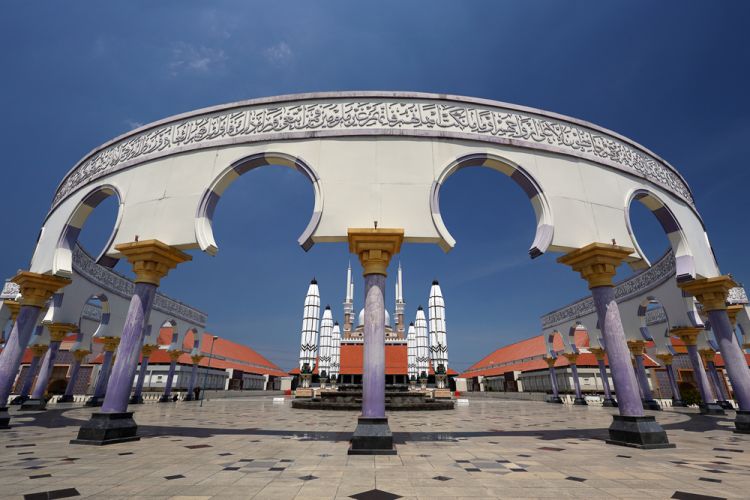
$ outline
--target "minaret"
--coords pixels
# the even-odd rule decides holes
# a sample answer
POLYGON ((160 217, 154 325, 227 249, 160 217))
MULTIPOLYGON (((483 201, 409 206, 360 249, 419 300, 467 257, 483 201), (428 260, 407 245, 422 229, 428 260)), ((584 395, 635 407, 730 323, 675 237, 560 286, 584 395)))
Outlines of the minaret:
POLYGON ((429 351, 427 333, 427 324, 424 312, 422 306, 419 306, 417 310, 415 322, 416 342, 416 365, 418 378, 426 378, 429 370, 429 362, 430 358, 429 351))
POLYGON ((332 379, 338 377, 340 369, 340 351, 341 335, 339 323, 335 321, 333 328, 331 338, 331 355, 330 376, 332 379))
POLYGON ((318 373, 321 380, 330 376, 331 366, 331 338, 333 327, 333 320, 330 305, 325 308, 320 325, 320 339, 319 350, 318 373))
POLYGON ((399 262, 397 274, 396 291, 395 295, 396 299, 395 307, 396 321, 396 332, 399 338, 404 338, 404 317, 405 303, 403 297, 403 289, 402 270, 400 262, 399 262))
POLYGON ((416 380, 417 376, 417 372, 416 355, 417 351, 416 330, 413 322, 411 322, 408 329, 407 338, 407 347, 408 373, 407 373, 409 381, 416 380))
POLYGON ((302 380, 302 384, 305 389, 309 386, 311 375, 314 368, 316 359, 319 322, 320 299, 317 281, 313 278, 308 289, 304 304, 303 319, 301 337, 300 358, 299 360, 300 370, 303 375, 302 380))
POLYGON ((354 287, 352 277, 352 270, 350 262, 347 271, 346 298, 343 304, 344 320, 344 336, 348 337, 352 330, 354 311, 353 299, 354 293, 354 287))
POLYGON ((445 375, 448 368, 448 357, 445 314, 445 307, 441 289, 437 280, 432 282, 428 304, 429 314, 430 346, 430 355, 433 368, 436 374, 436 383, 439 388, 444 388, 445 375))

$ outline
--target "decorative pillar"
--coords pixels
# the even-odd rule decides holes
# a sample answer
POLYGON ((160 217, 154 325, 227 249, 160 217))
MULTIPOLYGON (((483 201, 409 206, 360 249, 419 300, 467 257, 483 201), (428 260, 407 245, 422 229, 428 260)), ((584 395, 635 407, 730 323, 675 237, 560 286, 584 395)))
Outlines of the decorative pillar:
POLYGON ((576 363, 578 355, 577 353, 562 353, 568 360, 570 364, 571 370, 573 377, 575 393, 574 405, 587 405, 585 398, 583 398, 580 386, 580 382, 576 363))
POLYGON ((193 364, 192 366, 190 378, 186 398, 185 396, 184 401, 193 401, 195 398, 193 393, 195 385, 197 379, 198 369, 199 363, 203 357, 202 355, 192 355, 191 358, 193 364))
POLYGON ((22 271, 11 280, 18 284, 22 298, 20 302, 21 306, 11 332, 6 341, 5 347, 0 355, 0 429, 9 428, 10 417, 6 405, 24 353, 42 309, 53 294, 71 282, 71 280, 55 276, 22 271))
POLYGON ((643 398, 642 402, 643 408, 656 411, 661 411, 662 409, 658 402, 653 399, 653 395, 650 386, 644 363, 643 356, 645 348, 645 341, 641 340, 629 340, 627 343, 629 349, 633 356, 635 361, 634 366, 634 371, 640 387, 643 398))
POLYGON ((682 340, 686 347, 701 397, 703 402, 699 405, 701 414, 722 415, 726 414, 722 408, 716 403, 716 399, 709 381, 697 347, 697 337, 703 330, 702 328, 692 327, 677 327, 672 329, 671 334, 677 336, 682 340))
POLYGON ((86 401, 85 406, 94 407, 102 406, 105 395, 113 361, 114 353, 118 346, 120 341, 120 337, 103 337, 104 349, 103 359, 96 382, 93 395, 86 401))
POLYGON ((699 349, 699 354, 707 372, 707 375, 711 384, 719 406, 726 410, 734 410, 733 405, 729 402, 729 398, 724 385, 721 381, 714 362, 715 353, 713 349, 709 348, 699 349))
POLYGON ((181 350, 173 350, 168 352, 171 361, 169 369, 167 376, 165 388, 164 392, 160 398, 158 402, 170 402, 172 398, 171 397, 171 393, 175 371, 176 369, 177 361, 183 353, 181 350))
POLYGON ((101 445, 136 440, 137 425, 132 418, 132 412, 127 412, 127 406, 142 344, 142 338, 160 280, 167 275, 169 271, 180 263, 191 260, 190 256, 157 240, 146 240, 117 245, 115 249, 128 259, 136 276, 134 291, 123 328, 121 346, 109 380, 105 399, 101 413, 93 413, 90 421, 82 425, 78 434, 78 438, 70 443, 101 445))
POLYGON ((547 403, 553 403, 562 404, 563 402, 559 395, 556 373, 555 366, 556 358, 550 356, 544 358, 549 368, 549 372, 552 390, 552 395, 547 398, 547 403))
POLYGON ((668 353, 656 354, 657 359, 659 359, 664 366, 666 371, 672 393, 672 407, 686 407, 687 405, 682 401, 673 366, 673 355, 668 353))
POLYGON ((157 345, 146 344, 141 347, 141 358, 140 369, 136 386, 133 396, 129 399, 129 404, 143 404, 142 390, 147 372, 147 370, 150 357, 154 350, 158 349, 157 345))
POLYGON ((349 454, 396 454, 391 433, 385 413, 385 284, 388 266, 392 256, 400 251, 404 235, 403 229, 348 229, 349 251, 357 254, 361 263, 365 280, 363 385, 362 413, 352 438, 349 454))
POLYGON ((41 344, 36 344, 29 347, 33 355, 18 395, 11 401, 10 405, 21 405, 27 401, 32 388, 32 385, 39 369, 40 361, 46 353, 48 349, 48 346, 41 344))
POLYGON ((745 357, 736 339, 727 310, 726 300, 729 290, 737 285, 729 275, 710 278, 705 278, 679 284, 680 288, 692 295, 703 305, 703 309, 708 312, 708 317, 722 356, 734 393, 734 399, 738 402, 739 408, 736 413, 735 426, 735 432, 742 433, 750 433, 750 370, 745 357))
POLYGON ((74 361, 73 366, 71 364, 69 380, 64 395, 57 401, 63 403, 66 402, 74 402, 74 395, 75 387, 80 369, 81 363, 90 352, 86 350, 82 349, 73 351, 74 361))
POLYGON ((644 415, 636 378, 630 363, 630 355, 616 300, 612 280, 620 263, 634 251, 632 249, 600 243, 593 243, 558 258, 558 262, 570 266, 586 280, 591 291, 597 313, 599 325, 602 331, 619 405, 619 415, 613 415, 613 422, 609 429, 610 438, 606 443, 645 448, 658 448, 675 447, 669 443, 666 433, 653 417, 644 415))
POLYGON ((22 404, 21 410, 45 410, 47 401, 45 395, 48 384, 61 343, 67 334, 77 330, 78 326, 74 324, 62 323, 51 323, 46 325, 50 333, 50 341, 48 349, 41 366, 40 372, 37 378, 31 398, 22 404))
POLYGON ((602 405, 604 407, 617 407, 618 405, 614 398, 612 397, 609 382, 609 377, 606 370, 605 359, 605 350, 600 347, 595 347, 593 348, 589 348, 590 352, 593 353, 597 361, 604 392, 604 399, 602 405))
MULTIPOLYGON (((15 323, 17 317, 20 310, 21 304, 15 300, 7 299, 2 302, 10 312, 10 316, 9 321, 11 325, 15 323)), ((0 331, 0 354, 7 340, 5 337, 5 331, 2 327, 2 331, 0 331)), ((6 325, 1 325, 3 327, 6 325)))

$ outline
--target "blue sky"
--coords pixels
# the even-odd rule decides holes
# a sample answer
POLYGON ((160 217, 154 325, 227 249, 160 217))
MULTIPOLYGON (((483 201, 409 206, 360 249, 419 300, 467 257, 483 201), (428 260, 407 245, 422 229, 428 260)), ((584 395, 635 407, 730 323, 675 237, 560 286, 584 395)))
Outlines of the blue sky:
MULTIPOLYGON (((494 99, 563 113, 610 128, 650 148, 677 167, 692 187, 723 272, 731 272, 740 280, 750 280, 746 259, 749 170, 745 152, 750 136, 750 30, 750 6, 744 2, 631 1, 613 2, 333 2, 17 2, 4 4, 0 25, 0 90, 4 237, 0 252, 0 274, 7 277, 27 267, 39 228, 60 178, 89 150, 121 133, 154 120, 209 105, 269 95, 325 90, 405 90, 452 93, 494 99)), ((164 280, 162 290, 209 313, 209 330, 250 345, 286 369, 296 364, 303 299, 310 277, 318 277, 323 301, 331 304, 340 320, 348 257, 345 245, 319 244, 306 254, 295 243, 312 213, 312 189, 301 175, 277 166, 247 173, 226 192, 216 212, 214 231, 221 250, 216 258, 198 254, 164 280)), ((432 278, 440 280, 446 298, 450 365, 461 370, 500 345, 538 333, 539 315, 587 293, 583 281, 548 255, 531 262, 526 253, 534 232, 533 211, 519 188, 496 172, 468 169, 450 178, 440 195, 445 223, 459 243, 450 254, 428 245, 408 245, 402 251, 408 317, 426 300, 432 278)), ((114 204, 102 204, 85 225, 81 240, 93 254, 99 251, 114 222, 114 204)), ((665 251, 667 241, 651 214, 638 208, 633 221, 640 244, 652 259, 665 251)), ((358 276, 355 301, 362 308, 362 279, 358 276)), ((393 309, 392 283, 389 279, 387 305, 393 309)))

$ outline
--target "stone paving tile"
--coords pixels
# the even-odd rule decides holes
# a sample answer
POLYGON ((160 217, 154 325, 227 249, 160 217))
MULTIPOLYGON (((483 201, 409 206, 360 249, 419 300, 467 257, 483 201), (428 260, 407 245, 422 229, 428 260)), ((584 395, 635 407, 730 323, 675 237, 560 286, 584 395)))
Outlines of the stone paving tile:
POLYGON ((142 440, 99 448, 68 444, 92 409, 70 406, 13 419, 14 429, 0 432, 0 496, 9 498, 58 489, 77 488, 82 498, 306 498, 344 498, 376 488, 408 498, 669 498, 677 491, 728 498, 746 498, 750 478, 750 436, 733 435, 730 417, 708 417, 683 409, 654 413, 678 448, 667 450, 641 450, 604 445, 612 410, 592 407, 577 408, 533 402, 475 399, 454 411, 421 413, 395 412, 389 416, 399 454, 395 456, 347 456, 348 438, 356 425, 357 412, 304 411, 273 403, 268 395, 207 402, 203 408, 186 403, 171 405, 146 404, 134 408, 142 440), (167 476, 185 476, 169 481, 167 476))

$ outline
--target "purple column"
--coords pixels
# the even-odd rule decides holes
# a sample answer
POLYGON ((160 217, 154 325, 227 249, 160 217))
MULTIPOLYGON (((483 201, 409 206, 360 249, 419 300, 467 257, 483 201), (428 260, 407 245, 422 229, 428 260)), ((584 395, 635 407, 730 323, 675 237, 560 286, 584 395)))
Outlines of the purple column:
POLYGON ((108 381, 111 370, 111 365, 114 352, 105 350, 102 363, 96 383, 93 398, 101 398, 105 396, 108 381))
POLYGON ((672 392, 673 406, 682 406, 682 402, 681 395, 676 379, 674 372, 673 365, 669 363, 666 367, 666 371, 672 392))
POLYGON ((33 356, 23 382, 23 383, 19 392, 19 396, 24 399, 28 397, 32 387, 33 382, 39 367, 41 356, 33 356))
POLYGON ((615 300, 614 288, 610 286, 595 286, 591 290, 605 342, 615 390, 618 398, 619 413, 623 416, 643 416, 644 412, 635 375, 630 363, 630 354, 621 320, 618 306, 615 300))
POLYGON ((362 416, 368 418, 385 418, 385 322, 384 301, 386 276, 381 274, 366 274, 365 279, 364 339, 363 370, 363 393, 362 416))
POLYGON ((153 284, 144 282, 137 282, 130 303, 121 338, 116 361, 112 370, 112 374, 107 385, 107 392, 102 408, 102 413, 121 413, 127 410, 128 402, 132 388, 132 383, 140 354, 142 340, 145 324, 150 313, 157 287, 153 284))
POLYGON ((80 369, 81 361, 76 358, 71 366, 70 371, 70 376, 62 401, 72 401, 74 393, 75 387, 80 369))
POLYGON ((550 376, 554 398, 559 398, 559 394, 556 374, 556 370, 554 366, 550 366, 549 369, 550 376))
POLYGON ((709 310, 708 314, 712 329, 717 340, 734 393, 735 398, 741 411, 746 412, 750 411, 750 371, 745 357, 737 342, 734 338, 734 333, 726 309, 709 310))
POLYGON ((717 399, 720 395, 722 403, 728 402, 729 396, 726 391, 724 384, 722 382, 715 365, 714 361, 707 361, 708 371, 711 377, 714 386, 715 394, 717 395, 717 399))
POLYGON ((605 364, 603 359, 598 359, 597 361, 600 374, 600 378, 602 379, 603 388, 605 397, 605 400, 612 400, 611 394, 608 377, 605 364))
POLYGON ((18 371, 23 354, 29 341, 41 311, 40 306, 28 305, 22 305, 15 323, 7 340, 5 347, 0 355, 0 409, 5 407, 18 371))
POLYGON ((634 354, 635 364, 634 368, 638 381, 640 385, 644 400, 649 401, 653 400, 653 396, 647 376, 642 354, 634 354))
POLYGON ((194 362, 191 371, 188 387, 187 394, 185 400, 190 401, 194 399, 193 390, 194 390, 198 372, 198 362, 194 362))
POLYGON ((704 403, 705 404, 715 404, 716 400, 715 396, 711 387, 696 345, 692 344, 693 345, 686 345, 690 361, 694 371, 694 375, 698 384, 698 388, 704 403))
POLYGON ((40 372, 37 378, 32 395, 32 399, 40 400, 44 398, 47 386, 54 367, 54 363, 58 353, 61 342, 52 340, 54 341, 50 341, 49 347, 42 362, 40 372))
POLYGON ((573 377, 575 393, 576 395, 576 399, 582 399, 580 384, 577 367, 576 363, 571 363, 570 365, 573 377))
POLYGON ((171 394, 173 379, 176 367, 177 361, 176 359, 172 359, 167 376, 165 388, 164 392, 160 399, 161 402, 169 401, 171 394))
POLYGON ((140 402, 142 397, 142 391, 148 366, 150 356, 144 355, 142 358, 140 366, 140 371, 138 377, 138 379, 131 402, 140 402))

